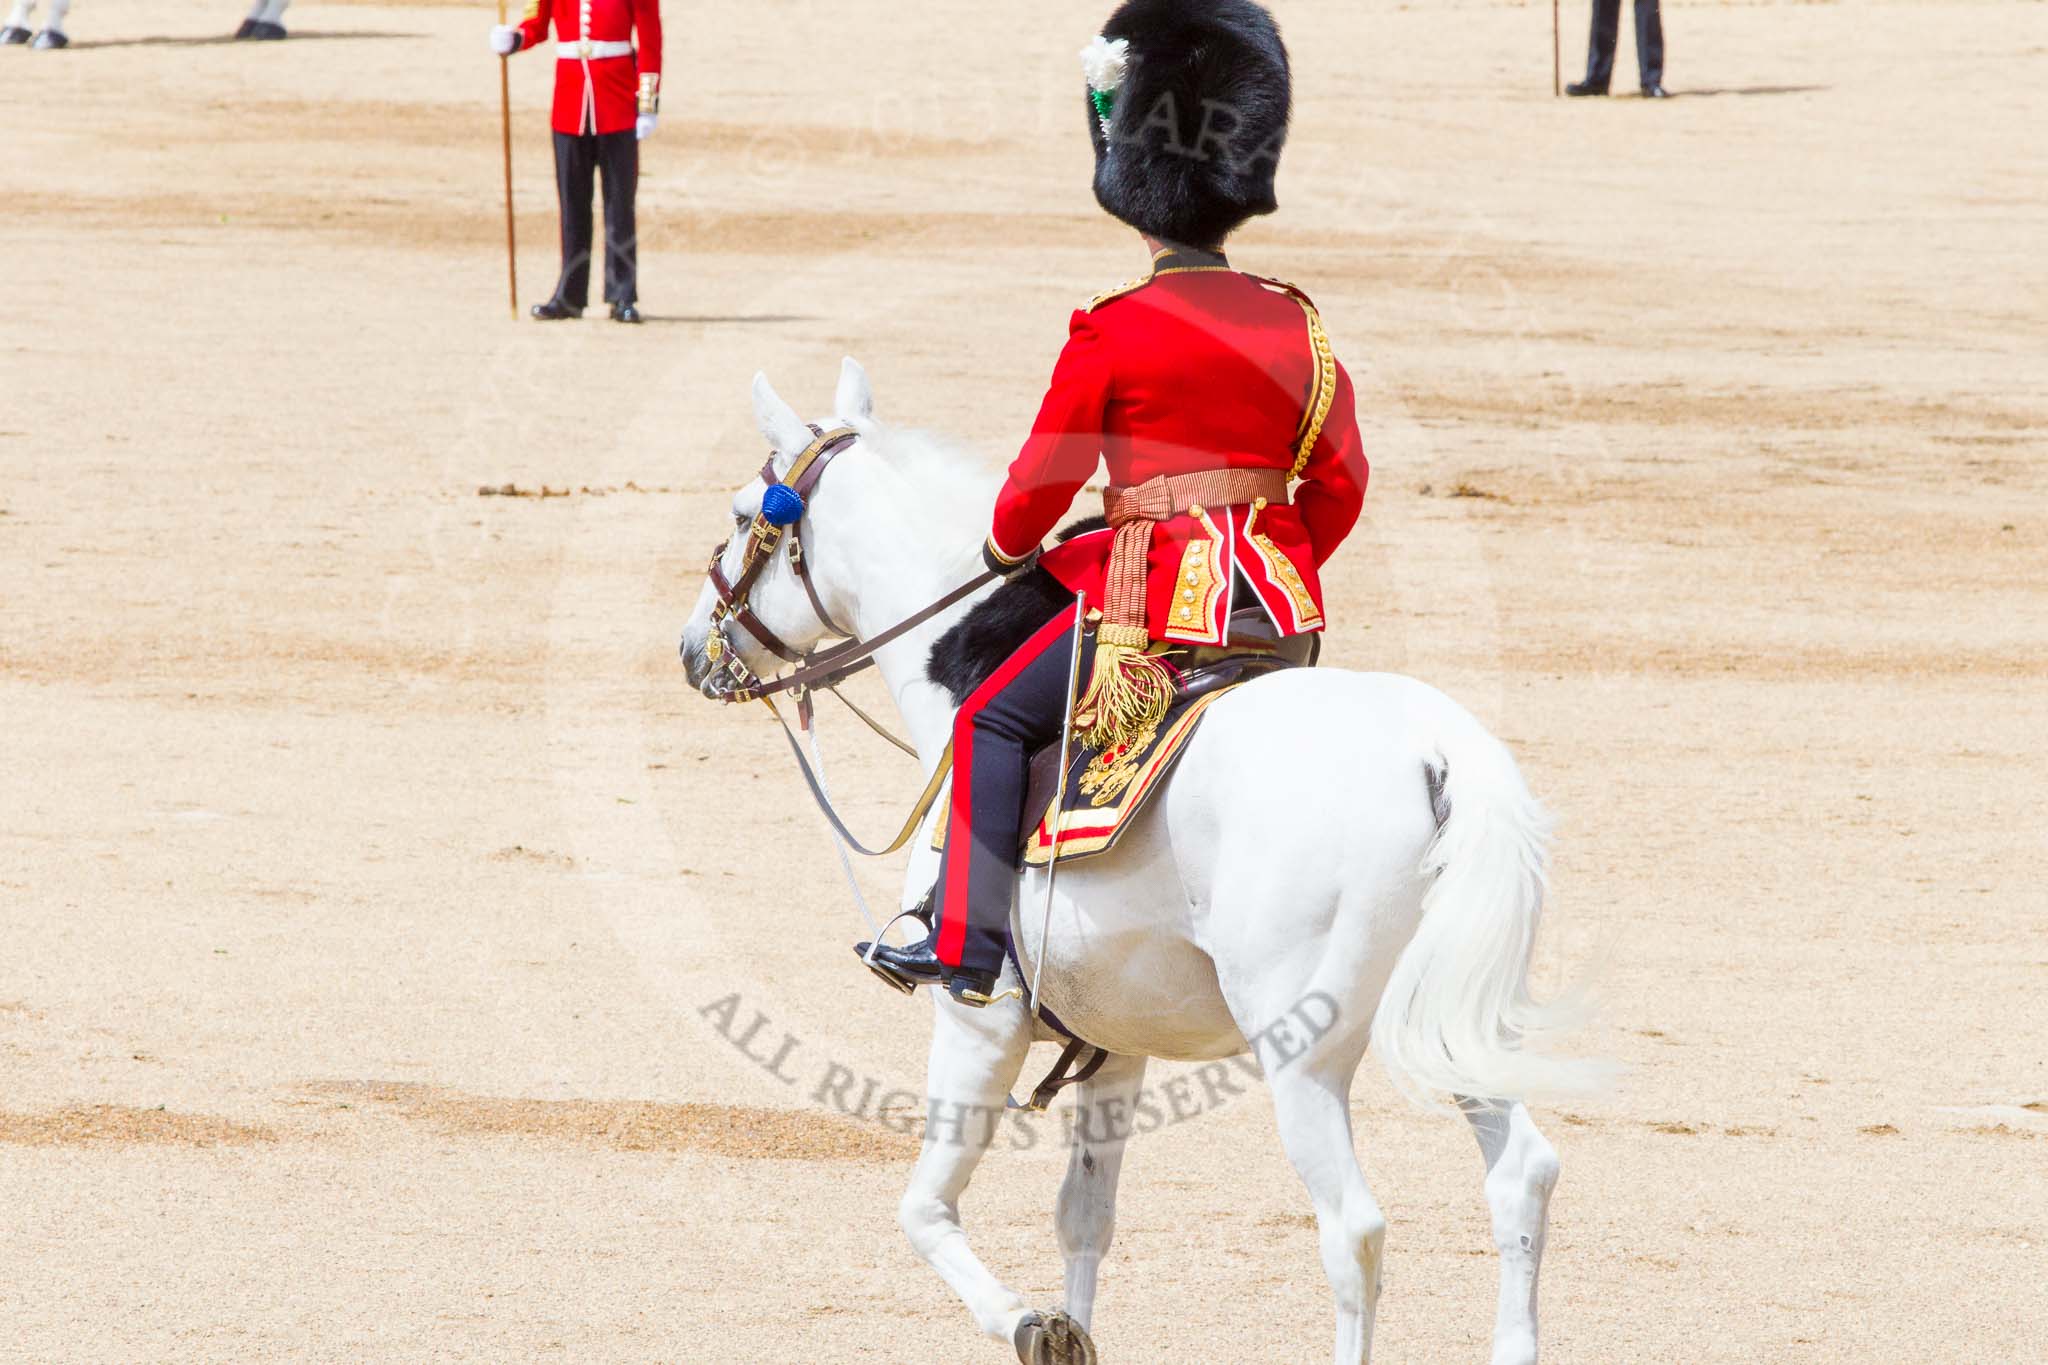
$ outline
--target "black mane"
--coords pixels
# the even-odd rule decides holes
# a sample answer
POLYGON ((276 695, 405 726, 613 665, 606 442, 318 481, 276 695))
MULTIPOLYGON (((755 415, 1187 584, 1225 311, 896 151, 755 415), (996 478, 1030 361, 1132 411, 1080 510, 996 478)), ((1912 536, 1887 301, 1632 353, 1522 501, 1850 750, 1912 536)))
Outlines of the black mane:
MULTIPOLYGON (((1038 629, 1073 602, 1073 598, 1044 568, 1036 567, 1001 585, 933 644, 927 667, 928 677, 949 692, 956 706, 960 704, 1038 629)), ((1107 526, 1103 517, 1091 517, 1072 523, 1057 533, 1060 543, 1107 526)))

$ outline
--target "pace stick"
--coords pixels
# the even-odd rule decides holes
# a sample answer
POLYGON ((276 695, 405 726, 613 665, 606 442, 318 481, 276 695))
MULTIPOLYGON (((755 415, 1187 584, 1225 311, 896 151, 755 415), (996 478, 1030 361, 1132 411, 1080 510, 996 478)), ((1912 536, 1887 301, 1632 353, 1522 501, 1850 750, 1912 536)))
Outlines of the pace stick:
POLYGON ((1553 0, 1553 97, 1562 97, 1561 69, 1561 47, 1559 10, 1560 0, 1553 0))
MULTIPOLYGON (((509 57, 501 56, 501 125, 508 262, 509 307, 512 319, 516 322, 518 318, 517 294, 516 239, 512 177, 512 150, 509 101, 509 57)), ((499 25, 503 26, 507 18, 507 0, 498 0, 499 25)))

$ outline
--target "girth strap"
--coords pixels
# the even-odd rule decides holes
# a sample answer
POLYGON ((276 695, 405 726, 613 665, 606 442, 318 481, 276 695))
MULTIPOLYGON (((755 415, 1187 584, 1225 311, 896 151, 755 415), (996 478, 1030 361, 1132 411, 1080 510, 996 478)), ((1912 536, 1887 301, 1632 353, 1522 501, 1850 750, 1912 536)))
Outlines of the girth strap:
POLYGON ((1027 1104, 1021 1107, 1030 1112, 1044 1112, 1061 1090, 1090 1080, 1101 1070, 1109 1055, 1105 1050, 1074 1038, 1068 1042, 1050 1072, 1033 1092, 1027 1104), (1084 1051, 1093 1053, 1077 1072, 1072 1069, 1076 1060, 1084 1051))

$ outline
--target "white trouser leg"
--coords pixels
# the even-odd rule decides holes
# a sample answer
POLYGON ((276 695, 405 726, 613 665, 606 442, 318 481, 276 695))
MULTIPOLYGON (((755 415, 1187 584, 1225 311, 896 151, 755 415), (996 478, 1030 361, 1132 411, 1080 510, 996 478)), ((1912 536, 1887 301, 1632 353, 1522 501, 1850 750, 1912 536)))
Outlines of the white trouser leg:
POLYGON ((1495 1242, 1501 1259, 1501 1279, 1491 1365, 1535 1365, 1538 1351, 1537 1301, 1540 1270, 1547 1232, 1547 1205, 1560 1171, 1557 1153, 1537 1129, 1524 1106, 1481 1108, 1467 1103, 1466 1111, 1488 1168, 1484 1188, 1490 1211, 1495 1242))
POLYGON ((264 0, 260 7, 260 13, 257 17, 263 22, 279 25, 290 0, 264 0))
POLYGON ((5 27, 28 29, 31 25, 35 0, 16 0, 9 18, 5 27))
POLYGON ((1091 1329, 1099 1267, 1114 1235, 1116 1197, 1121 1164, 1135 1118, 1135 1108, 1146 1068, 1147 1058, 1111 1055, 1094 1077, 1077 1087, 1073 1120, 1074 1128, 1069 1167, 1057 1198, 1056 1223, 1065 1265, 1065 1311, 1085 1329, 1091 1329))

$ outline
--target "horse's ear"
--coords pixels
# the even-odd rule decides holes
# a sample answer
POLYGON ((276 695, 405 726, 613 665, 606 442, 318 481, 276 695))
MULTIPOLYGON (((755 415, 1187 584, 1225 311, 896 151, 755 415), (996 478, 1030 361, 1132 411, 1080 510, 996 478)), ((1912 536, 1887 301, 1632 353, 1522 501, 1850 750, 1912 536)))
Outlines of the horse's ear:
POLYGON ((835 401, 835 414, 840 420, 848 422, 861 422, 873 417, 873 397, 872 388, 863 368, 850 356, 844 358, 835 401))
POLYGON ((809 429, 793 409, 776 394, 764 373, 757 373, 753 381, 752 394, 757 424, 761 434, 775 454, 787 457, 801 452, 811 441, 809 429))

